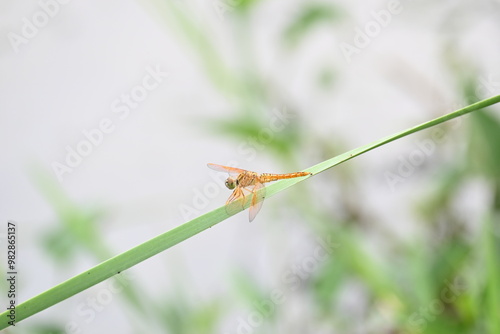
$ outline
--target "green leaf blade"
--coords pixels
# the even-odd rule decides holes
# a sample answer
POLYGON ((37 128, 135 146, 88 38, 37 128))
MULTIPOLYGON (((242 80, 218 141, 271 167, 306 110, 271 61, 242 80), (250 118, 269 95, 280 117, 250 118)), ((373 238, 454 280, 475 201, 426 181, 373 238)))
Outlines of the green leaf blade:
MULTIPOLYGON (((16 322, 21 321, 58 303, 107 279, 201 232, 217 224, 248 207, 250 203, 248 201, 242 207, 242 203, 233 203, 230 211, 224 206, 216 209, 179 226, 114 257, 107 260, 86 271, 75 276, 20 304, 16 308, 16 322)), ((320 163, 305 170, 314 175, 376 148, 401 138, 471 112, 500 102, 500 95, 478 102, 446 115, 350 151, 320 163)), ((268 198, 312 176, 280 181, 266 187, 266 194, 268 198)), ((1 314, 0 330, 10 326, 7 310, 1 314)))

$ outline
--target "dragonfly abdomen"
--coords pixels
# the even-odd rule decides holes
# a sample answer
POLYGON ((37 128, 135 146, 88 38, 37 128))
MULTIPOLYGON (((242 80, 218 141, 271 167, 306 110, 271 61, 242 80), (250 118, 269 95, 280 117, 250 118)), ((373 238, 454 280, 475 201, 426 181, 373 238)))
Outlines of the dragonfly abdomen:
POLYGON ((311 173, 307 172, 294 172, 296 173, 280 174, 274 174, 266 173, 260 174, 260 179, 263 183, 275 181, 283 179, 287 179, 311 175, 311 173))

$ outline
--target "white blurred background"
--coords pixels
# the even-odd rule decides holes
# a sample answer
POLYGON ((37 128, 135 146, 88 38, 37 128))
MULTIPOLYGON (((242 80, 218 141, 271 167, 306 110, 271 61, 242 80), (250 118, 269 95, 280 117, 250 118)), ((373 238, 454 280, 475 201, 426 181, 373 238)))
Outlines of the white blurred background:
MULTIPOLYGON (((397 13, 378 23, 373 15, 395 4, 390 1, 252 1, 119 1, 95 2, 18 1, 2 0, 0 7, 1 36, 0 43, 0 144, 2 157, 1 172, 0 231, 4 234, 7 220, 15 220, 19 227, 19 303, 107 259, 225 203, 229 193, 220 182, 219 192, 195 209, 195 194, 214 180, 206 162, 225 164, 235 160, 241 168, 263 172, 295 172, 343 152, 452 111, 471 102, 498 94, 500 87, 500 1, 400 1, 397 13), (229 124, 268 124, 278 110, 289 110, 295 117, 287 125, 301 137, 283 157, 263 144, 251 156, 240 149, 250 134, 233 135, 229 124), (58 178, 54 163, 66 164, 68 148, 74 150, 86 140, 84 133, 99 128, 102 121, 111 123, 112 133, 104 134, 75 168, 58 178), (64 215, 83 217, 93 223, 102 247, 90 248, 68 237, 71 222, 64 222, 64 215), (356 37, 370 25, 381 28, 349 57, 341 49, 348 44, 356 48, 356 37), (462 80, 476 79, 472 90, 477 96, 463 96, 462 80), (123 94, 139 96, 126 115, 123 94), (193 208, 193 215, 182 214, 187 207, 193 208), (154 88, 144 90, 144 79, 154 88)), ((257 219, 250 225, 246 211, 126 271, 143 304, 179 306, 178 313, 167 319, 150 311, 138 312, 121 293, 113 293, 111 301, 97 305, 93 318, 83 312, 109 281, 89 289, 18 324, 12 333, 141 333, 188 333, 201 328, 172 325, 172 320, 204 305, 218 315, 212 315, 214 325, 199 325, 209 333, 238 333, 239 319, 246 319, 252 307, 241 294, 245 274, 266 294, 280 284, 283 274, 312 254, 317 244, 308 213, 293 209, 293 200, 313 193, 311 200, 331 213, 349 211, 344 204, 355 203, 357 214, 375 225, 362 244, 375 252, 387 246, 384 237, 399 240, 424 239, 423 219, 415 214, 415 199, 426 195, 441 167, 453 163, 456 152, 467 148, 465 137, 468 118, 445 130, 446 138, 402 181, 391 187, 386 172, 398 173, 401 163, 419 148, 418 143, 431 137, 430 131, 400 140, 312 178, 266 201, 257 219), (356 184, 352 194, 342 192, 342 181, 356 184)), ((251 329, 257 332, 328 333, 345 328, 339 321, 331 324, 314 314, 311 296, 301 290, 290 291, 269 322, 251 329)), ((371 317, 365 317, 369 302, 362 284, 353 279, 332 302, 347 319, 365 319, 345 332, 364 333, 370 328, 388 329, 394 323, 379 304, 371 317)), ((471 180, 454 206, 469 217, 470 233, 477 233, 474 225, 492 200, 488 181, 471 180)), ((354 220, 355 215, 340 214, 337 219, 354 220)))

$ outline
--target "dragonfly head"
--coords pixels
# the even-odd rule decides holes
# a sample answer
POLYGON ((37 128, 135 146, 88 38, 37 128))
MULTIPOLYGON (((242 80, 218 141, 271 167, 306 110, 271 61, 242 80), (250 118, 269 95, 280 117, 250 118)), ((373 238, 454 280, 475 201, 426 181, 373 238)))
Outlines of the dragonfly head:
POLYGON ((235 188, 237 184, 237 180, 234 179, 230 177, 228 177, 225 182, 226 187, 231 190, 235 188))

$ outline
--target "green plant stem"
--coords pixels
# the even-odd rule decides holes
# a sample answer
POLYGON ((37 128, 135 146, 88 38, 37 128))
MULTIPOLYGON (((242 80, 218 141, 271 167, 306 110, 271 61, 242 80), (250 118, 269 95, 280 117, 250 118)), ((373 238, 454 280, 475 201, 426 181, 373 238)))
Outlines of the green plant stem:
MULTIPOLYGON (((175 228, 103 262, 88 270, 71 278, 20 304, 16 308, 16 322, 21 321, 58 303, 107 279, 209 228, 248 207, 249 202, 243 206, 235 204, 234 210, 227 210, 224 206, 205 214, 175 228)), ((315 174, 319 173, 371 150, 398 139, 463 115, 489 106, 500 102, 500 95, 498 95, 473 104, 461 109, 438 118, 350 151, 320 163, 305 170, 315 174)), ((280 181, 266 187, 267 198, 309 177, 298 178, 280 181)), ((9 326, 8 310, 0 315, 0 330, 9 326)))

